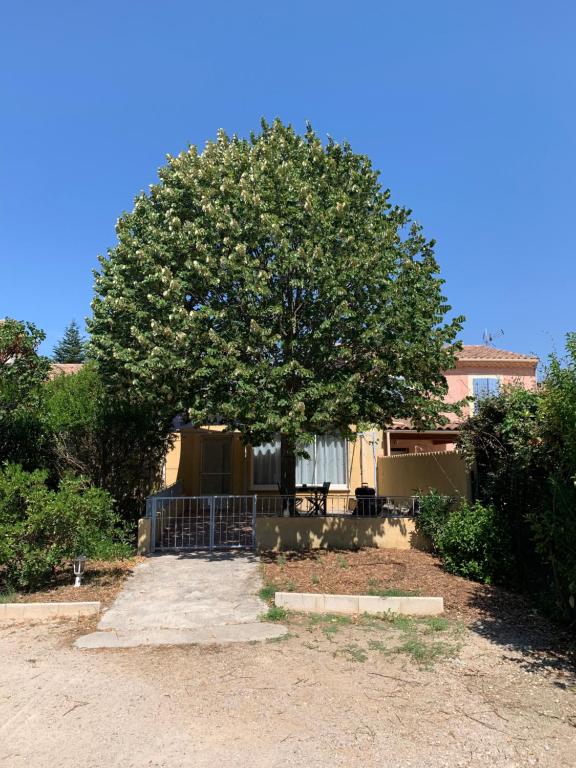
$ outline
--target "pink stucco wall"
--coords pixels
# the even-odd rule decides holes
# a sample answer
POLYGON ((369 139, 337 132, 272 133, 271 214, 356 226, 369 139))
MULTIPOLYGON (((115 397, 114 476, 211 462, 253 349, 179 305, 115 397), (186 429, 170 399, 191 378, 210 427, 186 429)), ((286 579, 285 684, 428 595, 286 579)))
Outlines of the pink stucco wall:
MULTIPOLYGON (((482 362, 471 363, 464 362, 458 363, 455 369, 445 372, 448 385, 448 392, 445 402, 454 403, 473 393, 472 386, 472 377, 493 376, 498 376, 501 386, 517 383, 528 389, 536 389, 536 365, 531 363, 527 365, 522 364, 496 363, 488 361, 482 362)), ((468 413, 469 408, 465 408, 464 415, 468 413)))
MULTIPOLYGON (((537 387, 536 370, 536 363, 516 363, 484 361, 462 361, 457 364, 456 368, 445 373, 448 385, 446 403, 455 403, 473 394, 473 377, 498 377, 501 387, 510 384, 520 384, 528 389, 533 389, 537 387)), ((455 450, 454 433, 426 432, 416 434, 401 430, 392 430, 389 446, 392 454, 401 451, 411 453, 449 451, 455 450)), ((470 405, 464 407, 460 418, 452 413, 445 413, 452 425, 452 430, 458 430, 458 422, 470 415, 470 405)), ((389 453, 386 443, 383 452, 389 453)))

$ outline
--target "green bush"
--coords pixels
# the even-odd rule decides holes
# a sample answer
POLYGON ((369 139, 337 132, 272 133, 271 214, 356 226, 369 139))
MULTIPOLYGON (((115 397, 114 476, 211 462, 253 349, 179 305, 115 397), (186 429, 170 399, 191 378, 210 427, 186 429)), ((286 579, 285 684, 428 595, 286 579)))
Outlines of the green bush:
POLYGON ((445 523, 454 500, 450 497, 440 494, 434 490, 420 497, 420 503, 416 523, 418 530, 428 538, 435 550, 437 547, 436 542, 438 534, 442 527, 445 523))
POLYGON ((444 524, 437 529, 434 543, 447 571, 472 579, 486 583, 506 583, 512 564, 510 537, 500 515, 493 506, 485 506, 478 502, 471 504, 464 502, 447 515, 444 524))
POLYGON ((89 478, 91 484, 111 493, 123 518, 134 521, 141 515, 145 499, 154 485, 159 482, 162 462, 170 440, 170 418, 163 416, 144 404, 132 405, 110 395, 95 363, 88 363, 77 373, 57 377, 44 385, 44 420, 51 437, 56 473, 60 477, 71 471, 89 478))
POLYGON ((47 486, 48 472, 41 470, 27 472, 17 465, 7 465, 0 473, 0 572, 6 584, 17 589, 35 589, 47 582, 57 568, 79 553, 92 558, 125 556, 131 552, 114 510, 112 498, 106 491, 88 486, 83 478, 65 477, 56 491, 47 486))

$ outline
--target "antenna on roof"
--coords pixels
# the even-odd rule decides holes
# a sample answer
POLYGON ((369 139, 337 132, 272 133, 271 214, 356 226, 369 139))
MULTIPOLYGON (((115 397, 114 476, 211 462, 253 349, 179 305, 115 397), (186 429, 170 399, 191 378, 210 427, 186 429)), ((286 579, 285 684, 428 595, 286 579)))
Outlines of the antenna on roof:
POLYGON ((495 339, 500 337, 504 335, 503 328, 493 332, 485 329, 483 333, 483 343, 487 346, 492 345, 495 339))

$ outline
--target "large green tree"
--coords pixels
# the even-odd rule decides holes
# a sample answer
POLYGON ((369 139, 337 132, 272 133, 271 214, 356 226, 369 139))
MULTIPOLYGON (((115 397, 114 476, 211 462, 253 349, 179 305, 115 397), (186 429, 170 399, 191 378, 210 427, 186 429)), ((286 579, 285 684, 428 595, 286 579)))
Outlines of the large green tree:
POLYGON ((141 514, 145 497, 159 480, 162 459, 168 447, 168 431, 170 420, 158 420, 158 409, 150 405, 121 400, 110 395, 103 383, 96 364, 89 361, 78 373, 57 376, 45 384, 43 408, 45 423, 50 435, 54 466, 59 477, 63 477, 71 471, 89 478, 93 485, 109 491, 117 503, 118 509, 125 519, 135 519, 141 514))
POLYGON ((438 422, 447 385, 441 372, 454 363, 452 346, 463 318, 445 322, 447 310, 432 241, 426 239, 406 208, 392 205, 367 157, 331 140, 324 144, 309 126, 303 137, 277 120, 246 140, 221 133, 200 152, 193 145, 160 170, 160 182, 136 199, 134 210, 122 216, 117 225, 118 243, 101 262, 96 278, 91 331, 94 351, 106 380, 124 397, 153 399, 174 412, 185 408, 196 425, 218 418, 254 445, 281 434, 282 483, 288 492, 294 488, 295 456, 315 433, 333 432, 347 435, 351 424, 385 424, 395 417, 409 417, 419 426, 438 422))

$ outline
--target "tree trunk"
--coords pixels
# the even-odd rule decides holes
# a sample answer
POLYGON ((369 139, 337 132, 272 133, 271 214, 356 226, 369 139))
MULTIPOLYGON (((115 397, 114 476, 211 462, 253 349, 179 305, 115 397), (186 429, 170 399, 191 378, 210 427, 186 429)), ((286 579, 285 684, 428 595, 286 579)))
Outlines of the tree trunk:
POLYGON ((295 493, 296 478, 296 467, 295 444, 285 435, 281 435, 280 465, 280 484, 283 494, 292 495, 295 493))

